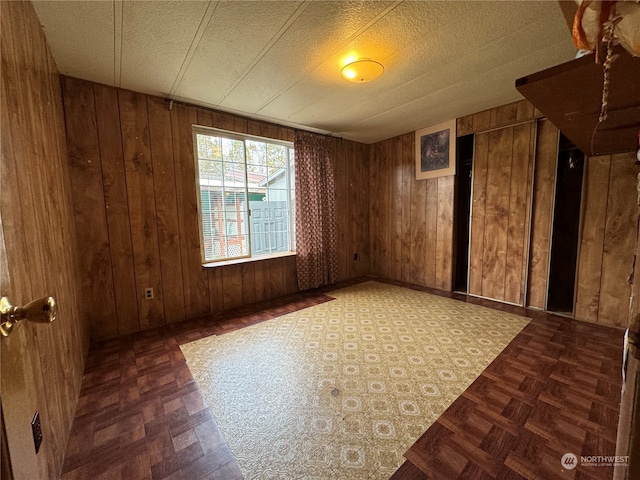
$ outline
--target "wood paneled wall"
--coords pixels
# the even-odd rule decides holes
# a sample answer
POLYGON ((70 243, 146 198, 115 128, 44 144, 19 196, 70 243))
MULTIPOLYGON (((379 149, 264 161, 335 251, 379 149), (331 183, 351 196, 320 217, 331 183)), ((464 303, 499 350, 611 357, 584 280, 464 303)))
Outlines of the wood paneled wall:
POLYGON ((630 153, 586 158, 582 206, 582 216, 577 277, 575 317, 582 320, 623 327, 628 323, 629 298, 631 291, 627 281, 632 271, 636 232, 637 216, 635 206, 638 193, 636 187, 636 179, 639 169, 635 162, 635 151, 630 153))
POLYGON ((414 155, 414 132, 372 144, 369 151, 370 247, 372 274, 387 278, 400 280, 449 291, 452 287, 453 210, 454 176, 423 180, 416 180, 414 155))
POLYGON ((1 339, 2 391, 1 400, 12 470, 16 479, 51 479, 60 478, 69 432, 74 417, 88 343, 88 331, 81 317, 80 297, 83 293, 78 278, 72 204, 59 76, 31 2, 0 2, 2 77, 1 119, 2 153, 0 168, 0 295, 9 297, 13 305, 22 305, 32 300, 49 295, 56 297, 59 317, 50 325, 21 322, 9 337, 1 339), (30 424, 35 411, 40 412, 43 440, 40 452, 35 454, 30 424))
POLYGON ((476 135, 473 169, 473 181, 469 281, 469 293, 520 305, 524 304, 524 297, 527 268, 527 253, 529 230, 529 213, 535 132, 535 123, 529 122, 510 127, 505 127, 476 135))
MULTIPOLYGON (((206 268, 201 265, 192 130, 195 124, 293 142, 293 130, 216 111, 175 103, 171 110, 164 99, 71 78, 63 77, 63 89, 73 194, 83 271, 83 290, 93 307, 87 311, 94 339, 109 338, 168 323, 180 321, 295 292, 298 288, 294 255, 239 264, 206 268), (146 287, 154 287, 154 300, 145 300, 143 293, 146 287)), ((335 164, 338 213, 338 234, 340 243, 339 280, 368 273, 368 213, 366 145, 337 139, 335 164), (353 260, 353 253, 358 253, 358 261, 353 260)))
POLYGON ((549 281, 549 268, 550 252, 552 241, 554 198, 558 160, 559 131, 549 120, 539 120, 536 143, 536 155, 533 185, 533 197, 529 262, 529 273, 527 306, 540 309, 546 308, 546 304, 549 281))
POLYGON ((370 173, 368 153, 369 149, 368 145, 349 141, 342 139, 336 139, 334 169, 336 196, 336 206, 338 253, 338 281, 359 277, 370 273, 369 230, 369 177, 370 173))
MULTIPOLYGON (((474 176, 469 289, 470 293, 529 306, 542 309, 546 308, 558 150, 559 130, 546 119, 535 119, 542 115, 525 100, 458 119, 458 136, 475 132, 474 176), (524 289, 525 275, 528 275, 526 299, 524 289), (538 125, 534 129, 529 120, 535 121, 538 125), (529 240, 529 258, 525 247, 529 240)), ((632 268, 636 223, 634 204, 637 194, 635 177, 638 172, 633 153, 590 158, 585 161, 585 169, 578 265, 576 275, 575 318, 615 326, 626 325, 630 288, 627 281, 632 268)))
POLYGON ((527 280, 546 282, 545 272, 531 272, 528 261, 531 237, 540 229, 535 221, 530 220, 532 205, 538 197, 532 195, 532 185, 537 174, 533 172, 536 155, 536 146, 540 133, 537 127, 537 119, 541 114, 528 102, 523 100, 457 119, 458 136, 475 133, 469 267, 469 293, 515 304, 525 305, 527 280))

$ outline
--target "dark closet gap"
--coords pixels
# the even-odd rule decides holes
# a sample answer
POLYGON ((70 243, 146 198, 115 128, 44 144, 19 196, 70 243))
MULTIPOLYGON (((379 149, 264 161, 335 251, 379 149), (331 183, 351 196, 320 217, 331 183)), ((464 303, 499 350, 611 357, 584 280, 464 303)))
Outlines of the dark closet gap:
POLYGON ((568 138, 561 134, 559 143, 552 237, 550 257, 547 303, 547 310, 552 312, 571 315, 574 308, 575 284, 577 263, 579 230, 584 162, 584 155, 568 138))
POLYGON ((453 288, 455 292, 468 293, 469 246, 471 194, 472 190, 472 170, 474 146, 474 134, 457 137, 456 152, 456 169, 454 199, 454 243, 453 288))

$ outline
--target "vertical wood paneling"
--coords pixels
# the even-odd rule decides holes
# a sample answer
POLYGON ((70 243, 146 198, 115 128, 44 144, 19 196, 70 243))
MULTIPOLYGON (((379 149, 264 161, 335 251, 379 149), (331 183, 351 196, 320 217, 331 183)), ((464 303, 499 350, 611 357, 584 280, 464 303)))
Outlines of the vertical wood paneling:
POLYGON ((576 318, 597 323, 598 316, 600 293, 600 284, 602 264, 602 253, 604 249, 604 238, 607 214, 607 207, 609 191, 610 161, 610 155, 585 159, 584 184, 582 202, 582 219, 576 288, 575 313, 576 318))
POLYGON ((298 287, 296 271, 296 260, 295 256, 288 256, 283 259, 285 264, 285 278, 284 282, 285 288, 285 294, 292 294, 298 291, 298 287))
POLYGON ((426 222, 427 180, 419 181, 415 180, 415 169, 414 171, 414 180, 412 184, 411 209, 410 213, 411 221, 411 258, 410 273, 411 281, 417 284, 426 285, 425 262, 426 264, 426 222))
POLYGON ((378 257, 379 268, 378 273, 385 278, 390 278, 390 265, 391 261, 390 240, 391 219, 389 218, 391 171, 389 152, 389 140, 380 143, 377 149, 378 161, 378 168, 385 174, 378 178, 378 192, 380 196, 379 203, 378 224, 377 233, 379 245, 378 257))
POLYGON ((377 276, 380 271, 380 264, 382 250, 381 239, 379 228, 380 222, 380 210, 384 205, 380 195, 380 183, 383 179, 380 166, 380 161, 378 152, 379 146, 378 144, 370 146, 371 157, 370 164, 370 219, 370 230, 369 234, 370 242, 370 251, 371 257, 370 261, 372 272, 377 276))
MULTIPOLYGON (((37 188, 41 186, 37 179, 27 182, 37 160, 29 143, 30 121, 34 113, 30 104, 27 79, 21 79, 20 70, 25 63, 32 70, 37 65, 30 65, 24 57, 24 53, 16 48, 13 42, 26 33, 20 24, 25 11, 5 2, 0 5, 2 68, 2 121, 0 125, 2 136, 2 156, 0 166, 0 269, 0 294, 9 296, 14 305, 28 302, 42 291, 41 281, 43 265, 37 265, 32 257, 33 245, 41 242, 33 241, 34 214, 38 210, 32 198, 31 188, 37 188)), ((15 329, 13 335, 2 340, 1 357, 2 374, 1 381, 3 419, 5 424, 9 452, 12 459, 13 470, 25 478, 47 478, 47 461, 56 462, 53 451, 46 449, 38 458, 32 448, 32 439, 24 426, 28 424, 35 410, 41 406, 48 417, 46 393, 42 387, 44 380, 38 360, 40 356, 34 325, 26 323, 15 329)), ((49 430, 48 426, 44 426, 43 433, 49 430)))
POLYGON ((118 335, 117 317, 112 273, 111 256, 105 208, 103 182, 92 84, 83 81, 65 77, 63 83, 68 152, 77 237, 79 262, 82 269, 81 279, 83 296, 91 300, 92 305, 100 305, 100 308, 87 308, 85 313, 94 338, 106 338, 118 335))
POLYGON ((638 168, 635 164, 635 152, 610 156, 590 157, 585 162, 584 187, 582 201, 582 216, 576 286, 575 307, 575 317, 582 320, 617 326, 625 326, 627 322, 630 288, 627 281, 632 269, 635 239, 636 217, 633 206, 637 197, 636 180, 638 168))
POLYGON ((196 174, 193 148, 192 125, 197 123, 197 109, 193 107, 175 105, 171 116, 176 182, 177 200, 181 251, 183 266, 183 280, 186 314, 189 319, 209 313, 211 307, 209 303, 209 284, 206 271, 201 264, 200 237, 198 222, 198 210, 196 192, 196 174))
POLYGON ((466 115, 468 116, 458 118, 456 124, 456 133, 458 137, 463 136, 470 134, 474 132, 473 125, 473 115, 466 115))
POLYGON ((272 296, 277 297, 283 296, 285 292, 284 287, 285 283, 284 260, 282 257, 276 257, 267 261, 270 263, 270 276, 272 296))
POLYGON ((121 90, 118 95, 119 101, 128 200, 134 261, 134 267, 140 324, 142 329, 165 324, 165 319, 159 245, 158 240, 156 202, 154 188, 153 167, 151 158, 147 104, 147 97, 142 94, 121 90), (145 299, 144 289, 150 287, 154 289, 154 299, 145 299))
POLYGON ((370 146, 370 158, 369 162, 370 168, 370 172, 368 190, 370 191, 369 200, 369 213, 370 217, 369 224, 370 228, 368 234, 369 238, 370 260, 370 267, 373 274, 377 275, 379 270, 379 238, 377 233, 379 222, 379 207, 380 201, 378 187, 379 178, 381 177, 380 172, 378 159, 376 153, 376 145, 370 146))
POLYGON ((426 192, 425 203, 421 206, 425 211, 425 224, 423 234, 425 238, 423 255, 421 267, 424 273, 424 285, 435 288, 436 284, 436 250, 438 222, 438 179, 434 178, 425 180, 426 186, 426 192))
POLYGON ((512 166, 513 128, 503 128, 489 132, 486 202, 485 213, 483 258, 482 271, 482 295, 489 298, 504 300, 505 278, 507 247, 507 235, 509 215, 509 202, 512 166))
POLYGON ((248 304, 255 303, 256 299, 255 288, 255 262, 241 264, 242 291, 242 304, 248 304))
POLYGON ((473 114, 473 132, 481 132, 487 130, 491 127, 491 110, 487 110, 473 114))
MULTIPOLYGON (((475 133, 469 277, 469 293, 521 305, 528 299, 528 305, 544 308, 546 294, 559 131, 545 119, 536 124, 535 118, 542 114, 525 100, 458 119, 459 132, 475 133)), ((403 143, 413 139, 413 133, 372 144, 369 148, 370 273, 447 290, 451 288, 451 231, 453 192, 444 178, 416 182, 413 172, 413 153, 405 159, 403 143)), ((628 239, 622 235, 614 217, 595 213, 596 217, 583 223, 588 230, 593 223, 601 226, 600 242, 591 252, 588 246, 580 256, 582 273, 599 280, 597 285, 588 286, 589 281, 578 274, 577 304, 585 301, 585 288, 591 289, 595 299, 590 320, 597 322, 599 310, 602 323, 615 323, 610 317, 621 318, 620 313, 627 303, 615 293, 626 288, 620 282, 624 265, 620 252, 627 247, 628 239), (605 246, 604 223, 615 232, 607 239, 612 252, 607 258, 609 275, 605 281, 610 292, 607 306, 601 306, 596 300, 601 297, 600 280, 605 246), (592 269, 597 259, 598 270, 592 269)), ((604 197, 604 208, 622 209, 622 192, 619 198, 604 197)), ((586 190, 608 188, 608 177, 604 184, 586 186, 586 190)), ((616 182, 621 184, 630 183, 628 170, 616 182)), ((587 233, 582 244, 590 241, 587 233)), ((576 313, 584 306, 576 305, 576 313)))
MULTIPOLYGON (((355 276, 359 265, 362 260, 362 254, 359 242, 358 231, 363 221, 361 217, 362 212, 361 187, 359 180, 359 166, 360 160, 358 156, 355 144, 351 142, 347 143, 341 141, 339 144, 341 148, 347 149, 346 157, 349 159, 346 163, 346 180, 345 184, 346 192, 345 197, 346 201, 349 206, 346 223, 348 247, 347 252, 347 263, 345 267, 345 272, 338 276, 340 277, 351 278, 355 276), (358 254, 358 260, 353 256, 358 254)), ((336 204, 336 214, 340 215, 340 207, 336 204)))
MULTIPOLYGON (((0 126, 2 130, 2 138, 0 144, 2 159, 2 175, 0 175, 0 204, 2 208, 0 212, 6 212, 2 219, 2 228, 7 251, 19 258, 23 259, 24 270, 31 271, 27 240, 23 223, 23 218, 26 212, 32 211, 30 196, 25 191, 21 196, 20 179, 18 173, 22 172, 17 163, 17 158, 28 153, 23 131, 26 131, 25 118, 27 114, 20 99, 24 95, 19 90, 19 75, 13 62, 7 61, 7 65, 3 65, 1 91, 1 103, 4 108, 0 109, 0 126)), ((8 37, 2 36, 2 59, 11 59, 14 55, 12 44, 11 28, 9 22, 11 13, 5 13, 8 9, 7 4, 0 3, 0 10, 4 15, 0 17, 2 30, 8 37)), ((25 296, 24 302, 33 297, 31 279, 28 275, 19 275, 11 279, 13 289, 25 296)), ((9 277, 8 271, 6 277, 8 282, 9 277)), ((5 263, 2 267, 7 268, 5 263)))
POLYGON ((393 142, 389 142, 389 151, 391 171, 389 178, 390 182, 389 209, 389 217, 391 221, 391 228, 389 233, 390 249, 390 274, 391 278, 398 279, 402 279, 402 231, 403 227, 402 223, 403 199, 403 168, 402 164, 403 160, 402 137, 393 142))
MULTIPOLYGON (((85 355, 88 349, 89 336, 82 307, 82 298, 78 288, 79 282, 77 258, 76 230, 73 221, 73 209, 71 199, 67 152, 65 138, 65 124, 60 79, 55 62, 48 48, 44 34, 34 16, 27 14, 31 19, 31 30, 39 34, 42 54, 46 59, 47 67, 47 78, 43 80, 48 88, 48 95, 45 102, 40 105, 47 117, 49 147, 47 148, 50 170, 50 179, 46 186, 46 201, 57 207, 48 220, 57 228, 49 231, 53 238, 45 241, 58 247, 52 254, 58 260, 48 269, 53 275, 52 284, 47 287, 55 292, 62 305, 59 310, 60 319, 64 319, 64 325, 52 332, 57 334, 56 342, 48 353, 56 359, 57 372, 49 372, 51 379, 59 377, 64 371, 63 382, 53 382, 47 387, 55 394, 56 402, 62 407, 62 428, 58 434, 60 453, 64 454, 70 424, 76 410, 76 399, 81 386, 85 355)), ((48 361, 47 356, 41 356, 41 361, 48 361)), ((20 265, 24 274, 24 265, 20 265)))
POLYGON ((352 233, 354 253, 358 253, 358 259, 353 262, 352 279, 370 273, 370 260, 369 247, 370 249, 369 232, 370 213, 369 210, 369 162, 368 156, 369 146, 352 142, 353 155, 351 163, 353 167, 350 171, 350 176, 353 180, 349 185, 349 189, 353 196, 353 200, 357 206, 352 215, 353 222, 351 224, 353 227, 352 233))
POLYGON ((534 118, 535 114, 535 109, 533 105, 527 100, 523 100, 516 103, 516 121, 520 122, 523 121, 534 118))
POLYGON ((482 295, 482 281, 484 238, 487 182, 488 153, 489 137, 487 133, 475 135, 473 167, 472 207, 471 216, 470 241, 469 278, 469 293, 475 295, 482 295))
POLYGON ((370 259, 369 266, 371 273, 388 278, 402 280, 446 290, 451 290, 451 270, 453 215, 453 177, 417 181, 415 177, 414 146, 414 132, 379 142, 369 147, 368 177, 370 241, 369 246, 370 259))
MULTIPOLYGON (((511 126, 506 126, 475 135, 475 145, 473 165, 473 182, 469 277, 469 293, 520 305, 524 304, 524 292, 527 276, 527 258, 531 183, 533 162, 535 123, 529 122, 511 126)), ((514 122, 520 102, 498 112, 490 111, 495 123, 514 122)), ((524 107, 524 116, 531 112, 524 107)))
MULTIPOLYGON (((101 99, 100 111, 73 106, 76 101, 86 104, 74 91, 65 91, 65 101, 69 103, 69 121, 90 130, 89 137, 104 137, 106 156, 101 158, 101 150, 94 141, 92 166, 97 166, 96 179, 102 178, 91 191, 102 204, 90 211, 82 201, 75 202, 76 209, 93 218, 100 209, 108 220, 109 233, 119 236, 111 243, 107 234, 103 243, 82 244, 82 254, 95 254, 101 245, 106 247, 105 259, 115 258, 118 252, 124 252, 109 270, 118 276, 118 308, 122 307, 121 317, 128 315, 137 318, 135 311, 139 305, 141 318, 147 316, 142 310, 151 304, 139 299, 137 305, 122 299, 127 291, 132 299, 145 286, 153 286, 158 300, 163 303, 166 322, 197 317, 249 302, 258 301, 297 291, 294 257, 257 261, 242 268, 219 266, 206 268, 201 265, 192 126, 196 124, 255 134, 289 141, 293 141, 293 129, 237 117, 231 114, 177 104, 170 111, 162 99, 87 83, 94 87, 101 99), (148 280, 137 278, 150 266, 159 272, 160 286, 148 285, 148 280), (143 245, 136 239, 141 225, 143 234, 153 236, 143 245), (98 175, 101 160, 111 169, 104 175, 98 175), (103 212, 109 205, 104 196, 117 207, 113 212, 103 212), (115 95, 121 97, 115 104, 108 99, 115 95), (140 250, 144 255, 144 262, 139 264, 140 250), (228 286, 238 290, 229 294, 228 286), (142 162, 136 155, 142 153, 142 162), (95 125, 97 116, 100 129, 95 125), (134 251, 136 260, 133 268, 134 251)), ((350 247, 341 249, 340 276, 345 279, 369 272, 369 146, 337 139, 337 195, 340 203, 338 233, 341 243, 350 247), (359 253, 359 260, 353 260, 353 253, 359 253)), ((113 308, 104 325, 112 330, 97 331, 95 338, 107 338, 149 326, 115 321, 115 299, 113 308)), ((84 276, 90 284, 95 284, 95 276, 88 268, 84 276)), ((84 185, 88 182, 79 172, 78 181, 84 185)), ((113 297, 113 281, 109 290, 113 297)), ((98 296, 90 294, 91 302, 98 296)), ((82 81, 65 79, 70 83, 82 81)))
POLYGON ((505 301, 516 304, 524 304, 523 281, 525 274, 523 267, 523 259, 526 255, 525 246, 526 237, 528 232, 528 207, 527 198, 530 191, 527 172, 530 164, 530 145, 533 128, 532 122, 513 127, 512 166, 512 171, 510 188, 509 211, 507 238, 507 251, 505 269, 505 301))
POLYGON ((210 311, 214 313, 224 311, 224 305, 223 296, 222 269, 220 268, 212 268, 207 271, 209 294, 210 311))
POLYGON ((490 128, 495 128, 514 124, 517 120, 517 109, 518 103, 510 103, 505 105, 493 108, 489 111, 490 121, 490 128))
POLYGON ((246 118, 238 117, 234 116, 233 132, 234 131, 240 133, 248 133, 248 119, 246 118))
POLYGON ((239 263, 235 265, 229 265, 221 267, 222 273, 223 297, 223 303, 225 311, 242 305, 243 300, 242 295, 242 267, 239 263))
MULTIPOLYGON (((15 306, 45 295, 53 295, 58 301, 58 319, 53 325, 39 325, 23 322, 10 337, 3 339, 1 348, 2 410, 8 449, 15 479, 59 478, 82 376, 88 338, 80 297, 85 286, 76 276, 79 269, 75 248, 75 219, 80 215, 72 210, 72 185, 69 172, 59 77, 31 2, 2 2, 0 6, 2 69, 2 117, 0 122, 2 155, 0 167, 0 295, 9 297, 15 306), (40 412, 44 440, 39 453, 35 454, 29 424, 35 410, 40 412)), ((97 267, 96 282, 104 281, 109 271, 108 263, 92 254, 85 257, 97 267)), ((89 158, 82 149, 73 151, 81 169, 89 158)), ((103 191, 87 193, 88 185, 75 185, 82 190, 77 194, 92 199, 103 191)), ((82 96, 88 102, 79 108, 93 108, 92 93, 82 96)), ((99 159, 90 171, 100 175, 99 159)), ((106 223, 103 206, 101 221, 106 235, 106 223)), ((112 285, 106 295, 113 306, 112 285)), ((82 147, 96 140, 95 133, 82 147)))
POLYGON ((371 255, 370 268, 372 273, 384 277, 407 281, 435 288, 451 290, 453 215, 453 176, 418 181, 415 177, 414 144, 414 132, 372 144, 369 148, 370 243, 371 255))
POLYGON ((261 301, 273 297, 271 290, 270 271, 269 262, 263 261, 255 262, 254 272, 255 286, 255 295, 256 301, 261 301))
MULTIPOLYGON (((197 120, 197 124, 201 126, 214 127, 213 115, 211 111, 203 108, 197 108, 196 110, 197 120)), ((220 128, 219 126, 215 128, 220 128)))
MULTIPOLYGON (((66 202, 59 191, 65 184, 63 173, 64 158, 57 157, 55 153, 61 153, 60 144, 64 130, 55 130, 58 116, 54 108, 47 108, 48 104, 60 106, 60 97, 53 98, 51 83, 57 81, 57 73, 50 77, 47 47, 38 23, 33 21, 28 5, 23 11, 24 15, 20 22, 13 23, 14 32, 19 28, 16 23, 21 23, 28 36, 36 40, 30 44, 21 41, 19 51, 26 57, 31 54, 36 67, 22 87, 27 89, 28 107, 30 111, 28 126, 28 140, 31 152, 36 156, 30 166, 31 172, 18 182, 29 181, 33 204, 39 206, 27 223, 38 230, 40 241, 30 242, 32 264, 42 268, 43 276, 35 281, 43 291, 56 291, 61 284, 59 272, 67 270, 66 260, 70 252, 64 242, 66 232, 60 232, 60 225, 56 219, 69 218, 64 216, 66 202), (32 134, 41 131, 40 139, 33 139, 32 134), (49 166, 35 159, 48 159, 49 166)), ((73 412, 65 403, 74 387, 59 376, 68 369, 64 356, 59 354, 58 350, 65 352, 72 347, 68 343, 68 324, 56 329, 34 330, 40 359, 39 368, 44 379, 59 379, 61 386, 51 382, 44 382, 44 393, 48 403, 43 415, 49 418, 48 433, 51 443, 49 447, 51 455, 56 461, 53 465, 46 465, 50 476, 54 474, 57 460, 64 456, 66 435, 65 423, 73 412)), ((67 288, 56 294, 58 301, 64 303, 69 300, 67 288)), ((33 240, 35 231, 31 231, 28 238, 33 240)))
POLYGON ((371 274, 371 263, 372 259, 371 250, 371 241, 369 233, 369 227, 372 220, 371 213, 369 208, 371 193, 369 188, 369 181, 371 173, 371 168, 369 160, 369 145, 358 144, 357 148, 359 163, 359 174, 358 179, 359 183, 361 203, 362 218, 358 225, 358 243, 362 251, 362 259, 359 261, 357 275, 371 274))
POLYGON ((598 316, 598 323, 626 327, 628 323, 628 302, 623 301, 631 296, 631 288, 627 281, 632 272, 636 234, 635 229, 637 215, 630 199, 637 197, 636 180, 638 169, 635 163, 635 154, 631 153, 612 155, 610 168, 609 183, 614 188, 609 188, 603 247, 598 316))
POLYGON ((356 277, 368 272, 366 248, 369 237, 369 206, 366 191, 370 180, 362 175, 363 169, 366 164, 366 159, 362 152, 366 150, 368 146, 337 138, 335 145, 335 160, 334 164, 336 199, 336 217, 338 240, 338 280, 356 277), (358 254, 358 259, 354 259, 354 254, 358 254))
POLYGON ((447 176, 438 178, 437 230, 436 243, 436 276, 435 287, 442 290, 448 291, 452 291, 452 268, 453 246, 453 218, 454 176, 447 176))
MULTIPOLYGON (((183 276, 177 201, 170 112, 165 101, 149 96, 147 102, 149 125, 149 130, 156 210, 156 222, 157 226, 165 316, 170 323, 186 319, 184 290, 182 280, 183 276)), ((154 223, 152 218, 149 223, 154 223)))
POLYGON ((525 226, 524 254, 522 257, 522 272, 520 304, 525 305, 527 301, 526 297, 528 288, 529 266, 530 249, 531 241, 531 236, 533 197, 533 181, 537 136, 537 122, 532 122, 531 129, 531 134, 529 144, 529 161, 527 169, 527 186, 526 203, 525 226))
POLYGON ((557 165, 559 131, 547 120, 541 120, 538 124, 537 149, 534 177, 534 185, 531 238, 528 292, 528 306, 545 309, 546 295, 548 284, 548 277, 549 257, 551 245, 551 234, 553 219, 554 194, 557 165))
POLYGON ((401 146, 402 150, 401 154, 402 158, 402 176, 401 197, 402 201, 401 214, 401 264, 402 270, 400 280, 407 282, 413 282, 415 275, 415 269, 411 255, 412 251, 412 209, 411 205, 414 182, 415 168, 413 162, 413 134, 402 135, 401 146))
POLYGON ((133 249, 131 241, 131 231, 123 154, 118 97, 117 89, 94 83, 93 88, 96 112, 96 117, 104 194, 108 230, 118 329, 120 335, 140 331, 140 324, 134 270, 133 249))

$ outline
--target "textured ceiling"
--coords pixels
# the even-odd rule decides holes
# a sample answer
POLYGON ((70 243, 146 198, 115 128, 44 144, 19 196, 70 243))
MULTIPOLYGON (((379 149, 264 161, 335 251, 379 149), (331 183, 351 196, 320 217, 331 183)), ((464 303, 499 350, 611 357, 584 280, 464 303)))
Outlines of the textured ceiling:
POLYGON ((575 55, 567 25, 557 2, 536 1, 394 1, 140 1, 34 1, 35 6, 60 72, 68 75, 282 124, 331 134, 364 143, 371 143, 522 98, 513 86, 516 78, 568 61, 575 55), (370 57, 385 65, 384 75, 372 83, 352 84, 342 79, 339 72, 348 57, 370 57))

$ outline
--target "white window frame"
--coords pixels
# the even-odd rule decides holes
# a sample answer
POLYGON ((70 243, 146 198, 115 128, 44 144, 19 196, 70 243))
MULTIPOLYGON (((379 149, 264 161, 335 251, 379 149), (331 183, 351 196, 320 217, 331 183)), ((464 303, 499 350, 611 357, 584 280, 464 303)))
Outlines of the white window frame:
POLYGON ((222 263, 237 263, 289 255, 295 252, 295 199, 294 195, 295 189, 292 183, 290 166, 294 164, 294 143, 290 142, 214 128, 197 125, 193 125, 192 130, 194 153, 195 177, 197 200, 199 239, 201 255, 201 261, 203 265, 216 265, 222 263), (286 203, 288 214, 288 240, 289 250, 285 252, 268 253, 254 256, 251 238, 251 209, 248 204, 247 226, 246 232, 248 248, 248 254, 231 257, 225 257, 217 259, 207 259, 205 249, 204 224, 200 177, 200 160, 198 154, 198 134, 216 137, 221 137, 242 142, 244 146, 244 153, 243 157, 245 170, 244 192, 247 203, 249 203, 249 188, 247 162, 247 141, 251 141, 279 145, 286 147, 287 156, 284 176, 286 180, 286 203))

